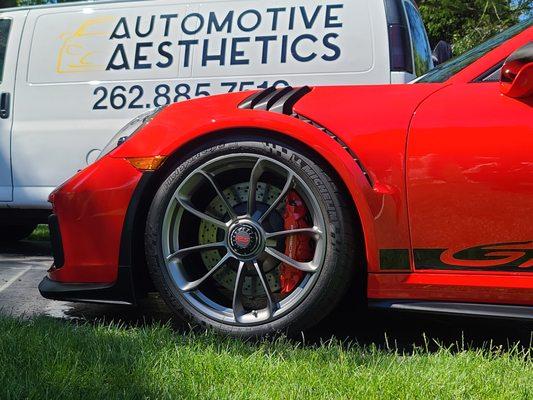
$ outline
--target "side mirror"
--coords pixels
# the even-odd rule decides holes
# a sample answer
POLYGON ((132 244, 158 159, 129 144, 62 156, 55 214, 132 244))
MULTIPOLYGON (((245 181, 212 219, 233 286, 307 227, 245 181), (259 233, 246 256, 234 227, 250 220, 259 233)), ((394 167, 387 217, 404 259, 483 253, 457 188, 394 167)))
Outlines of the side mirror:
POLYGON ((521 98, 528 97, 533 95, 533 42, 531 42, 520 48, 510 55, 504 63, 501 71, 500 86, 501 93, 509 97, 516 98, 521 98))
POLYGON ((436 66, 445 62, 452 58, 453 54, 452 53, 452 48, 450 44, 442 40, 437 43, 432 53, 432 56, 435 67, 436 66))

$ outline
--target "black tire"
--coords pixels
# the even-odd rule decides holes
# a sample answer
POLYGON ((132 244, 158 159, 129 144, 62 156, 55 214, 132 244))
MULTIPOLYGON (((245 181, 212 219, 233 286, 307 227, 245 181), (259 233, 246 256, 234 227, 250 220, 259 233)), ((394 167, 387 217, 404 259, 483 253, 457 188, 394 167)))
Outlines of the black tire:
POLYGON ((292 145, 273 140, 264 142, 245 136, 235 137, 226 143, 207 143, 203 147, 180 158, 183 162, 176 166, 159 188, 152 202, 147 221, 145 236, 145 243, 147 262, 151 277, 156 288, 166 303, 176 315, 194 326, 210 327, 221 333, 244 337, 257 337, 279 332, 294 335, 317 324, 334 309, 348 289, 353 280, 357 266, 355 258, 355 242, 354 232, 355 224, 354 215, 355 211, 344 194, 335 183, 335 179, 326 166, 312 160, 313 155, 292 145), (266 155, 288 166, 300 176, 312 190, 324 217, 327 241, 325 256, 319 275, 312 288, 303 300, 287 314, 259 325, 249 326, 222 323, 207 316, 191 305, 175 286, 166 269, 162 248, 162 225, 166 208, 179 184, 194 170, 204 163, 217 157, 239 153, 266 155))
POLYGON ((24 239, 31 235, 36 228, 37 228, 38 224, 34 223, 28 223, 23 225, 2 225, 0 232, 0 242, 16 242, 24 239))

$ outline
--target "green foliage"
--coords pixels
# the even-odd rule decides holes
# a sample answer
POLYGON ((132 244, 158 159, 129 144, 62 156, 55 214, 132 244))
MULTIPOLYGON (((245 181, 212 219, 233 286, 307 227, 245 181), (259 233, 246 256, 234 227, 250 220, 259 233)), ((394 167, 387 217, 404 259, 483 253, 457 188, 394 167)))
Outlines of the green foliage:
POLYGON ((49 230, 47 225, 39 225, 28 239, 28 240, 39 241, 49 241, 50 239, 49 230))
POLYGON ((420 11, 425 22, 432 45, 436 44, 439 40, 444 40, 452 44, 454 55, 458 55, 486 40, 495 34, 517 23, 521 17, 532 18, 533 0, 471 0, 467 1, 457 0, 419 0, 420 11))

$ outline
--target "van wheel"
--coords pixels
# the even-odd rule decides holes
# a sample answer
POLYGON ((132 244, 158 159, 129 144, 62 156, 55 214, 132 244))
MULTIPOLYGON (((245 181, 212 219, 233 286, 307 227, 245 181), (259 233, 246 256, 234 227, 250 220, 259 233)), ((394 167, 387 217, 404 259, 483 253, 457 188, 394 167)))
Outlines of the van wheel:
POLYGON ((327 171, 298 148, 279 142, 262 143, 247 137, 231 143, 219 144, 186 155, 158 190, 149 212, 145 236, 148 267, 156 288, 175 314, 196 325, 211 327, 223 333, 246 337, 263 335, 276 332, 297 333, 316 324, 333 310, 352 282, 356 265, 355 260, 352 210, 327 171))
POLYGON ((22 225, 2 225, 0 233, 0 242, 14 242, 22 240, 30 236, 37 227, 38 224, 34 223, 30 223, 22 225))

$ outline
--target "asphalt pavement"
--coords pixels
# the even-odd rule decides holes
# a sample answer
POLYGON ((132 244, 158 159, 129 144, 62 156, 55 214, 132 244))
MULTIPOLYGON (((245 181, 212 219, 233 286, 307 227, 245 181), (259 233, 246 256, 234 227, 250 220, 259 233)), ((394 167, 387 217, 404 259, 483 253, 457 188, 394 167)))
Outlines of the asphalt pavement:
MULTIPOLYGON (((409 350, 416 346, 436 348, 440 346, 478 347, 486 347, 488 343, 508 348, 518 343, 522 348, 531 348, 533 343, 533 324, 507 320, 432 316, 401 312, 383 312, 345 309, 336 312, 317 328, 307 333, 303 338, 308 343, 316 343, 335 337, 340 340, 355 341, 361 344, 374 345, 409 350)), ((0 245, 0 313, 23 318, 33 318, 37 316, 46 316, 66 321, 107 322, 116 321, 127 325, 170 324, 178 331, 188 329, 173 318, 169 310, 157 295, 151 295, 136 307, 109 305, 100 305, 53 301, 42 298, 38 291, 38 285, 51 265, 50 246, 48 242, 24 241, 13 245, 0 245)))
POLYGON ((166 323, 172 320, 172 315, 161 300, 155 295, 143 300, 138 307, 99 305, 48 300, 40 296, 38 289, 39 284, 52 264, 52 260, 49 242, 33 241, 23 241, 15 244, 0 244, 0 313, 17 317, 28 318, 39 316, 47 316, 67 320, 106 321, 124 321, 134 323, 150 323, 157 322, 166 323))

